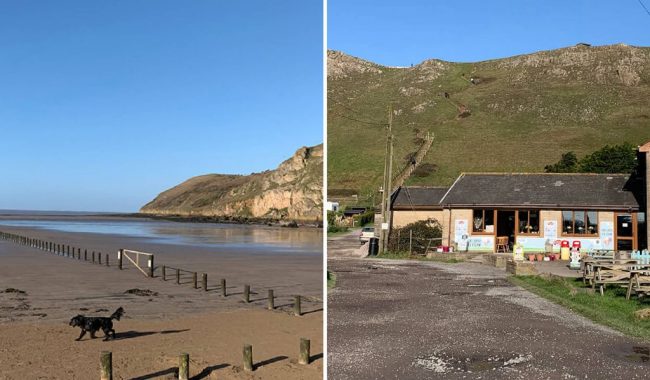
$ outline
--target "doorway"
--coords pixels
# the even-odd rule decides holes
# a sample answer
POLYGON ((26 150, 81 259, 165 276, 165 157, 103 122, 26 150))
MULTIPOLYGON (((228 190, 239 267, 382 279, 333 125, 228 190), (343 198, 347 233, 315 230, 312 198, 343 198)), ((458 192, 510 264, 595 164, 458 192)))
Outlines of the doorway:
POLYGON ((615 247, 617 251, 631 251, 637 249, 636 239, 637 233, 637 227, 636 214, 622 213, 616 213, 615 218, 615 236, 616 238, 615 247))
POLYGON ((515 227, 516 223, 514 210, 497 210, 497 221, 496 236, 499 237, 508 236, 508 246, 510 251, 512 251, 515 239, 515 227))

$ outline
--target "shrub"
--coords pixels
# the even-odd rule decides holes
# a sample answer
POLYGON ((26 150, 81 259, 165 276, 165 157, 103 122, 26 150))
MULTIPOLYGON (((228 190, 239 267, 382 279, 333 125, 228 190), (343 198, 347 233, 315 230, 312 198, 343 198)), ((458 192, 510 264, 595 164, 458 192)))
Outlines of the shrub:
POLYGON ((408 249, 409 245, 412 247, 412 251, 417 254, 426 254, 427 247, 431 246, 433 247, 438 245, 440 241, 438 240, 431 241, 430 239, 440 239, 442 236, 442 226, 436 219, 428 219, 415 222, 407 225, 401 228, 396 228, 392 229, 389 239, 389 250, 394 251, 398 251, 401 249, 408 249), (411 242, 411 231, 413 240, 411 242))

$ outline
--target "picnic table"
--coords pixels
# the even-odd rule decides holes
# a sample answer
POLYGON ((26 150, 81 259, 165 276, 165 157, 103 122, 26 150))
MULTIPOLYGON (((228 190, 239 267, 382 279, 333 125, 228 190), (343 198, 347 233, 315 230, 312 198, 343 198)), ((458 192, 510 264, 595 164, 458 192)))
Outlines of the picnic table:
POLYGON ((629 286, 632 271, 637 270, 642 270, 646 269, 650 271, 650 265, 641 265, 638 260, 628 259, 610 259, 606 260, 595 260, 585 264, 585 266, 590 268, 591 279, 588 272, 587 277, 593 289, 598 285, 601 296, 604 294, 604 289, 606 285, 614 285, 629 286))
POLYGON ((615 259, 610 256, 606 258, 586 257, 581 260, 582 265, 583 277, 583 282, 586 283, 592 284, 594 276, 596 269, 605 266, 632 264, 636 264, 639 262, 637 260, 629 259, 615 259))
POLYGON ((626 299, 630 299, 633 290, 637 296, 645 295, 650 292, 650 265, 646 265, 644 269, 634 269, 630 271, 629 281, 627 286, 626 299))

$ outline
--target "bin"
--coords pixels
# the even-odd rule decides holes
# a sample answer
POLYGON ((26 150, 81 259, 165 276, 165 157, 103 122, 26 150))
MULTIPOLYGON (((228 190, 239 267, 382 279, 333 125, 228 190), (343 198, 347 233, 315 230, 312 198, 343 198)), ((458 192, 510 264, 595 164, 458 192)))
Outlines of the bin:
POLYGON ((561 260, 566 261, 568 261, 570 258, 570 251, 569 247, 564 247, 564 246, 560 248, 560 252, 561 260))
POLYGON ((368 254, 370 256, 376 256, 378 255, 379 245, 379 238, 373 237, 369 239, 369 243, 368 254))

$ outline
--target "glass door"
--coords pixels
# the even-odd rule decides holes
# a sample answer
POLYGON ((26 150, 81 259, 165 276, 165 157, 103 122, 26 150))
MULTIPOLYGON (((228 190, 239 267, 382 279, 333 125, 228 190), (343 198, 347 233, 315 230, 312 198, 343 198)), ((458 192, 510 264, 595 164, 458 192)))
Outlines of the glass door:
POLYGON ((620 214, 616 213, 616 251, 630 251, 636 249, 636 219, 634 214, 620 214))

